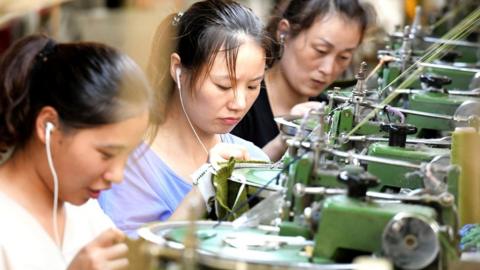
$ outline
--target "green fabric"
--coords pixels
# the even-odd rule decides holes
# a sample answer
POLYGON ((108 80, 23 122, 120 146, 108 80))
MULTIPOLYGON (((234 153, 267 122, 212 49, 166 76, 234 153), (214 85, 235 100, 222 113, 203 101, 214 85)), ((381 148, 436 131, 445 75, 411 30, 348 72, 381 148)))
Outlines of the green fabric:
POLYGON ((233 158, 230 158, 230 160, 222 165, 217 171, 213 178, 213 183, 216 193, 215 200, 216 198, 216 211, 218 219, 224 220, 225 217, 230 214, 227 220, 232 221, 250 209, 247 203, 247 187, 245 186, 239 196, 238 194, 242 184, 231 181, 227 181, 231 176, 235 166, 235 163, 255 163, 251 161, 237 161, 233 158), (245 204, 240 209, 236 209, 242 204, 245 204), (235 204, 238 195, 239 198, 235 204), (233 210, 235 212, 230 215, 233 210))
POLYGON ((465 232, 460 234, 463 234, 462 238, 460 243, 462 251, 472 251, 476 252, 480 251, 480 225, 478 224, 469 224, 467 229, 464 229, 465 232))

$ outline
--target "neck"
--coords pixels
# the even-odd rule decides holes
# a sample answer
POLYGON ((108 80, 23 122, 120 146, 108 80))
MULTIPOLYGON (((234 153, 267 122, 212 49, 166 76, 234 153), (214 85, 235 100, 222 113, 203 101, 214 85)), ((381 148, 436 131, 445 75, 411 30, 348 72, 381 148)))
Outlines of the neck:
MULTIPOLYGON (((46 183, 51 180, 43 178, 51 172, 41 172, 39 168, 48 168, 46 157, 41 156, 46 153, 41 149, 30 144, 24 148, 15 151, 9 160, 6 161, 0 168, 0 189, 16 201, 29 210, 33 207, 37 211, 45 212, 51 215, 53 198, 53 193, 46 183)), ((63 208, 63 202, 59 201, 59 209, 63 208)))
MULTIPOLYGON (((35 144, 39 147, 27 146, 23 149, 16 150, 12 157, 3 164, 0 168, 0 190, 22 207, 33 216, 51 238, 55 241, 55 231, 52 223, 53 199, 53 194, 50 188, 47 186, 45 176, 49 174, 47 160, 46 162, 45 151, 41 150, 43 144, 37 144, 35 144), (48 168, 43 173, 41 168, 48 168)), ((58 232, 60 239, 63 239, 63 233, 65 222, 64 203, 60 200, 58 204, 57 216, 58 232)))
MULTIPOLYGON (((155 139, 155 145, 160 145, 162 149, 165 149, 173 147, 176 149, 195 157, 202 157, 203 162, 205 162, 208 155, 203 146, 204 146, 208 152, 216 143, 220 142, 220 135, 209 133, 199 128, 192 123, 195 132, 194 132, 181 107, 178 96, 174 96, 170 106, 164 123, 159 128, 159 130, 155 139)), ((160 152, 167 152, 166 150, 160 152)))
POLYGON ((308 96, 300 95, 286 79, 278 63, 271 68, 266 72, 265 80, 269 101, 271 105, 274 116, 278 116, 290 114, 290 111, 296 104, 308 101, 308 96))

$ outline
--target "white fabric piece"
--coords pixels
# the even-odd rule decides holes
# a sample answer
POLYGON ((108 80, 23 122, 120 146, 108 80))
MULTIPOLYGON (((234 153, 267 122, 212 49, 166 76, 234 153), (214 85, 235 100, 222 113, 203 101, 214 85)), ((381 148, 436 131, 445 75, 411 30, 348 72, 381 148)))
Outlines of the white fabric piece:
POLYGON ((213 175, 215 174, 215 170, 211 164, 204 164, 191 175, 193 180, 193 184, 197 186, 201 194, 206 206, 207 212, 211 212, 211 207, 210 203, 211 199, 215 197, 215 192, 212 181, 213 181, 213 175))

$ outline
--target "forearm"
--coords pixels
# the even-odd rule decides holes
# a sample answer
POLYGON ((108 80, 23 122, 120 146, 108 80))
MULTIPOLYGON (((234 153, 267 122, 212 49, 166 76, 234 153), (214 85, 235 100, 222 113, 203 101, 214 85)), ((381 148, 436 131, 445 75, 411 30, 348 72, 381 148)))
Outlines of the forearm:
POLYGON ((182 221, 189 220, 191 215, 193 215, 193 219, 197 220, 203 216, 206 210, 205 204, 201 194, 195 185, 190 192, 189 192, 178 206, 174 213, 169 217, 168 221, 182 221))
POLYGON ((287 146, 283 139, 282 139, 280 134, 275 137, 275 138, 265 145, 262 149, 269 157, 272 162, 278 161, 283 155, 287 149, 287 146))

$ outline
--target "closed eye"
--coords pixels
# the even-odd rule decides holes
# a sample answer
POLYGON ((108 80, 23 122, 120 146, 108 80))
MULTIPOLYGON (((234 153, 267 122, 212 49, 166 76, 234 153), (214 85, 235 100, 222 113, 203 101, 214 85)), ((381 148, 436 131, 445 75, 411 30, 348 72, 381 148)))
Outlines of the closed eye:
POLYGON ((115 155, 111 153, 105 151, 99 150, 98 150, 101 155, 101 156, 103 160, 107 160, 112 159, 115 155))
POLYGON ((351 55, 340 55, 339 57, 341 61, 349 61, 351 59, 351 55))
POLYGON ((231 89, 231 87, 229 86, 217 84, 215 85, 220 89, 225 91, 231 89))
POLYGON ((324 50, 315 49, 315 50, 317 53, 318 54, 322 56, 328 54, 328 51, 324 50))
POLYGON ((260 84, 253 86, 248 86, 248 89, 253 90, 258 90, 260 88, 260 84))

